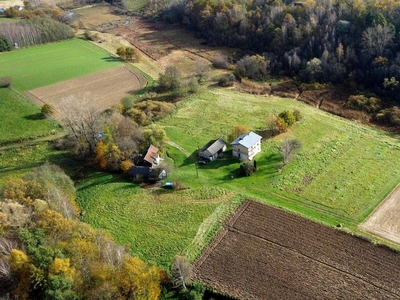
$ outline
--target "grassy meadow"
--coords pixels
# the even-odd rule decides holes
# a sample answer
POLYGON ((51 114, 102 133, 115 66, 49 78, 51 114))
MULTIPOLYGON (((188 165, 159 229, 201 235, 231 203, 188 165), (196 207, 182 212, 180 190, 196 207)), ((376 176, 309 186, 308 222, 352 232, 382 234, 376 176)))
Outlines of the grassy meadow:
POLYGON ((42 118, 40 108, 13 90, 5 88, 0 88, 0 109, 1 113, 0 118, 0 143, 8 141, 12 141, 29 138, 33 138, 49 134, 53 131, 59 131, 61 130, 57 122, 47 119, 42 118))
POLYGON ((171 141, 175 142, 193 154, 189 157, 170 145, 165 154, 173 169, 166 181, 179 180, 187 189, 175 192, 152 189, 144 189, 111 175, 97 174, 78 185, 78 201, 85 211, 84 220, 96 227, 106 228, 121 244, 130 245, 132 252, 149 261, 167 266, 176 253, 184 254, 192 260, 209 241, 225 216, 236 207, 242 199, 251 198, 272 205, 285 208, 322 223, 333 225, 340 223, 356 232, 357 226, 400 180, 400 148, 397 137, 392 137, 388 134, 329 114, 293 100, 244 94, 226 89, 212 89, 190 97, 179 104, 175 113, 160 122, 165 128, 171 141), (240 178, 237 173, 240 163, 230 158, 229 149, 224 157, 197 169, 194 163, 195 151, 207 142, 220 136, 226 138, 234 125, 246 124, 256 132, 264 129, 267 117, 288 109, 301 111, 303 118, 288 133, 263 141, 263 152, 256 157, 258 171, 252 176, 240 178), (277 149, 285 137, 298 139, 303 145, 288 165, 284 166, 277 149))
POLYGON ((13 87, 21 92, 63 81, 121 65, 121 61, 112 57, 104 50, 86 41, 78 39, 69 40, 57 43, 43 45, 12 51, 0 55, 0 76, 10 76, 14 78, 13 87))

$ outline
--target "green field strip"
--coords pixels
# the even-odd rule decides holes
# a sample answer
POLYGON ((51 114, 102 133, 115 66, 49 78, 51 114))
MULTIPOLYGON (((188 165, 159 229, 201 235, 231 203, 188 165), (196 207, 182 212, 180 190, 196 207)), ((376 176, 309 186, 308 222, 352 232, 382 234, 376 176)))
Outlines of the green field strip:
POLYGON ((113 57, 106 51, 86 41, 78 39, 73 39, 67 41, 56 43, 37 46, 12 51, 0 55, 0 76, 11 76, 14 80, 13 87, 20 91, 25 91, 93 73, 115 67, 123 64, 120 60, 113 57))

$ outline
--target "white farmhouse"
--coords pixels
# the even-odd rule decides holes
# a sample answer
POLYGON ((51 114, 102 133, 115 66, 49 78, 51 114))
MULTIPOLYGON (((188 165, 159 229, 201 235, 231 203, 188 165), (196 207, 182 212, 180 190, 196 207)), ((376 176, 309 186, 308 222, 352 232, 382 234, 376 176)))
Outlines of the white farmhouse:
POLYGON ((232 153, 234 158, 238 158, 242 160, 252 160, 257 153, 261 152, 261 141, 262 137, 254 132, 249 132, 241 135, 237 138, 231 143, 232 147, 232 153))

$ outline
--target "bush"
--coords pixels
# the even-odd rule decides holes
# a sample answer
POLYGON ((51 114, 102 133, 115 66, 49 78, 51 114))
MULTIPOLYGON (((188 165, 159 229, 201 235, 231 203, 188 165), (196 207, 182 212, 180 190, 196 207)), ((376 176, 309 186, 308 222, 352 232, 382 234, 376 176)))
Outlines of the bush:
POLYGON ((288 111, 283 111, 277 116, 280 118, 288 125, 288 127, 292 126, 296 121, 296 118, 292 112, 288 111))
POLYGON ((240 165, 239 171, 239 175, 242 176, 251 176, 256 170, 256 169, 253 164, 249 161, 248 161, 240 165))
POLYGON ((229 65, 229 63, 226 57, 224 56, 220 56, 218 57, 213 59, 212 62, 213 67, 220 69, 228 69, 229 65))
POLYGON ((54 114, 54 107, 51 105, 46 103, 42 106, 41 110, 41 114, 42 112, 43 117, 49 117, 54 114))
POLYGON ((198 85, 199 87, 198 81, 194 78, 190 80, 189 85, 189 92, 194 93, 196 93, 198 90, 198 85))
POLYGON ((278 135, 287 131, 289 126, 288 125, 282 118, 278 117, 275 121, 274 125, 273 126, 273 133, 274 135, 278 135))
POLYGON ((258 55, 251 56, 246 56, 237 62, 237 65, 235 71, 238 77, 245 77, 256 80, 260 80, 264 79, 268 76, 269 72, 269 61, 265 61, 265 57, 258 55))
POLYGON ((381 107, 381 103, 380 99, 373 97, 367 97, 363 95, 353 95, 349 97, 348 102, 343 105, 347 108, 369 112, 377 112, 381 107))
POLYGON ((303 117, 300 111, 296 109, 296 110, 293 111, 293 114, 295 118, 296 122, 300 121, 303 117))
POLYGON ((382 110, 377 113, 374 119, 378 122, 388 125, 393 126, 400 126, 400 109, 397 105, 393 107, 385 109, 382 110))
POLYGON ((10 87, 12 85, 13 79, 11 76, 2 76, 4 77, 0 77, 0 88, 5 87, 10 87))
POLYGON ((0 52, 9 51, 11 50, 11 45, 9 41, 4 37, 0 36, 0 52))
POLYGON ((224 87, 229 87, 233 85, 235 81, 235 76, 232 74, 228 74, 219 79, 218 84, 219 86, 224 87))

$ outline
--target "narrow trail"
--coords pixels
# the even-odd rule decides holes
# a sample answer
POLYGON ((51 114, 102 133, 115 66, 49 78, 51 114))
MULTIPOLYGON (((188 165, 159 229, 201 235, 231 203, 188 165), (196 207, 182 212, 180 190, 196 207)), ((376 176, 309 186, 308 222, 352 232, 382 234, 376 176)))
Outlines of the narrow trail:
POLYGON ((187 156, 185 157, 189 157, 191 154, 185 149, 179 145, 171 141, 167 141, 167 145, 168 144, 176 148, 182 152, 187 156))
POLYGON ((28 139, 16 142, 7 143, 7 144, 0 145, 0 151, 2 150, 6 150, 22 148, 24 147, 31 146, 45 142, 48 142, 55 141, 62 138, 66 136, 67 132, 60 132, 53 135, 48 135, 40 137, 38 137, 34 139, 28 139))

